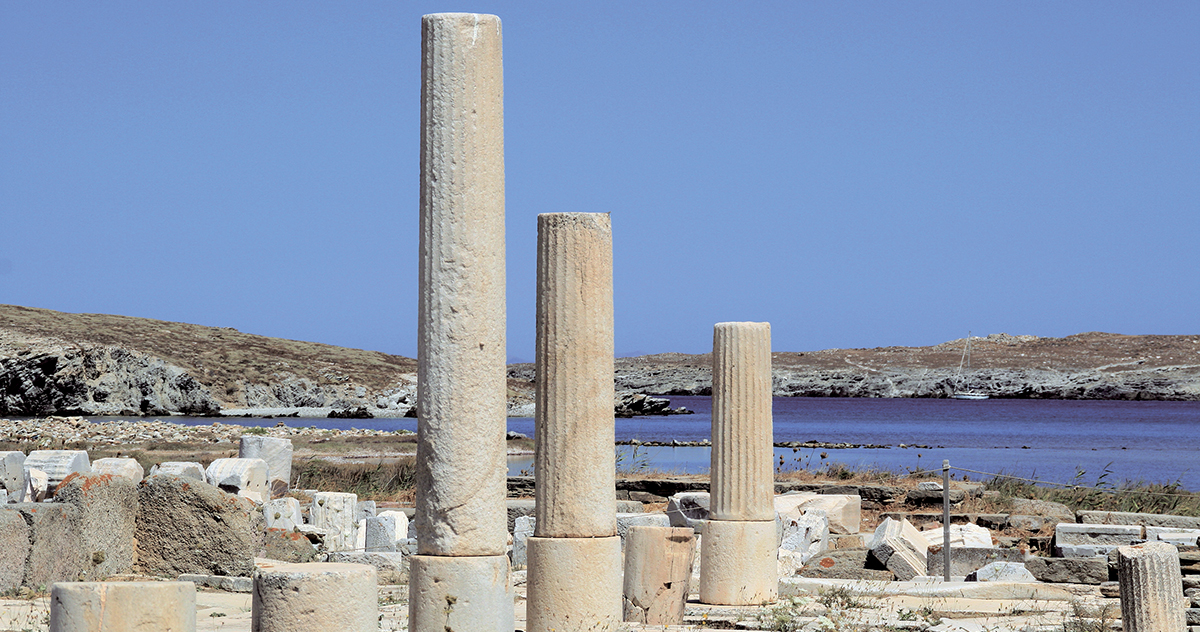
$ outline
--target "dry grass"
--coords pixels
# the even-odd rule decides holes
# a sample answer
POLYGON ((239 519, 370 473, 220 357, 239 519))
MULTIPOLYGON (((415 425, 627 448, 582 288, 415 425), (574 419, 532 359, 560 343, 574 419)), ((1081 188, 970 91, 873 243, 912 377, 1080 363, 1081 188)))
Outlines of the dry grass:
POLYGON ((370 463, 340 463, 318 458, 294 462, 292 476, 296 489, 317 489, 324 491, 354 493, 362 500, 391 501, 410 503, 414 500, 415 459, 411 457, 399 457, 378 460, 370 463))

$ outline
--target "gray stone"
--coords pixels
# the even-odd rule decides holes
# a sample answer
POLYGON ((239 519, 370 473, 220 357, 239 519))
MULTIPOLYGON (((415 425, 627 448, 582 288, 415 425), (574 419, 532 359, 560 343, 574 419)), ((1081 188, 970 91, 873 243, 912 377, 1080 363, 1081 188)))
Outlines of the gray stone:
POLYGON ((387 552, 396 553, 396 527, 394 518, 389 517, 385 518, 377 516, 369 516, 363 519, 364 543, 365 552, 380 553, 387 552))
POLYGON ((213 461, 205 470, 207 483, 224 491, 248 498, 260 504, 270 499, 270 490, 267 477, 268 467, 264 460, 256 458, 220 458, 213 461))
POLYGON ((266 527, 278 529, 291 530, 303 523, 301 507, 298 499, 291 497, 283 497, 267 501, 263 507, 263 511, 266 527))
POLYGON ((20 587, 25 574, 25 565, 30 553, 30 530, 20 512, 0 510, 0 593, 8 593, 20 587))
POLYGON ((263 531, 261 513, 255 510, 253 503, 195 479, 158 474, 145 479, 138 489, 138 511, 136 523, 138 555, 134 568, 150 574, 174 576, 184 573, 248 576, 254 572, 253 558, 260 545, 263 531))
MULTIPOLYGON (((908 491, 906 498, 907 502, 914 505, 939 505, 943 503, 943 494, 942 490, 925 490, 917 489, 908 491)), ((966 494, 963 490, 957 489, 951 489, 948 494, 951 505, 956 505, 961 503, 966 499, 966 494)))
POLYGON ((91 463, 92 471, 97 474, 105 474, 127 478, 135 484, 140 482, 144 477, 144 469, 136 459, 130 458, 102 458, 91 463))
MULTIPOLYGON (((952 546, 950 550, 951 556, 951 576, 966 576, 990 564, 1004 562, 1023 564, 1026 555, 1021 551, 1016 549, 1003 549, 991 547, 986 548, 978 547, 956 547, 952 546)), ((944 577, 944 548, 939 544, 929 546, 927 561, 927 576, 944 577)))
POLYGON ((19 503, 6 505, 1 511, 17 512, 24 520, 29 530, 29 553, 24 565, 22 585, 36 588, 62 581, 79 581, 87 578, 87 573, 92 567, 92 561, 80 545, 82 531, 78 506, 64 503, 19 503))
POLYGON ((80 522, 79 546, 91 565, 88 575, 89 580, 102 580, 113 574, 128 573, 132 568, 136 554, 134 538, 138 503, 137 483, 126 477, 103 474, 81 473, 70 476, 59 485, 54 501, 74 505, 79 510, 80 522))
POLYGON ((1137 513, 1098 511, 1079 511, 1078 516, 1079 522, 1087 524, 1120 525, 1135 525, 1165 527, 1188 529, 1200 529, 1200 517, 1137 513))
POLYGON ((814 578, 892 581, 896 576, 890 571, 883 569, 868 568, 868 551, 864 549, 857 550, 842 550, 832 551, 815 557, 798 572, 799 576, 814 578))
POLYGON ((1075 512, 1065 505, 1057 502, 1033 499, 1024 499, 1016 498, 1011 500, 1012 511, 1009 513, 1021 515, 1036 516, 1058 519, 1051 521, 1058 523, 1075 521, 1075 512))
POLYGON ((344 551, 330 553, 328 561, 334 563, 364 564, 374 567, 377 571, 379 584, 403 584, 408 582, 410 559, 410 554, 401 552, 351 552, 344 551))
POLYGON ((635 526, 660 527, 670 527, 670 521, 666 514, 662 513, 632 513, 630 514, 616 514, 617 534, 621 537, 622 547, 624 547, 629 529, 635 526))
POLYGON ((265 496, 264 500, 285 495, 290 488, 290 477, 293 454, 293 446, 291 440, 287 438, 252 435, 244 435, 240 437, 238 458, 256 458, 264 460, 268 469, 267 483, 269 490, 269 496, 265 496))
POLYGON ((515 522, 518 517, 525 516, 535 516, 536 512, 536 502, 532 499, 506 499, 507 530, 512 533, 515 527, 515 522))
POLYGON ((1026 583, 1038 581, 1028 570, 1023 563, 1011 561, 1000 561, 990 563, 966 575, 966 581, 991 582, 1011 582, 1026 583))
POLYGON ((616 513, 643 513, 645 509, 643 504, 644 503, 638 500, 621 500, 619 498, 616 502, 616 513))
POLYGON ((377 509, 375 501, 371 500, 365 500, 363 501, 357 501, 355 509, 355 516, 356 520, 360 521, 367 518, 377 516, 377 509))
POLYGON ((782 529, 779 548, 799 555, 802 564, 807 564, 812 558, 820 555, 829 550, 829 522, 825 511, 818 509, 807 509, 797 508, 782 514, 779 518, 782 529))
POLYGON ((249 593, 253 591, 253 577, 234 577, 198 574, 180 574, 177 581, 186 581, 201 586, 222 590, 228 592, 249 593))
POLYGON ((1127 545, 1144 538, 1144 532, 1143 527, 1135 525, 1060 523, 1055 528, 1055 545, 1127 545))
POLYGON ((0 451, 0 484, 8 493, 8 502, 24 502, 26 489, 24 469, 25 453, 17 451, 0 451))
POLYGON ((1018 514, 1014 514, 1007 517, 1006 524, 1009 528, 1031 531, 1040 531, 1050 520, 1058 520, 1058 517, 1047 517, 1031 515, 1018 514))
POLYGON ((666 513, 669 518, 671 526, 678 527, 692 527, 695 533, 702 533, 704 521, 709 519, 710 496, 709 492, 681 492, 670 497, 666 509, 666 513))
POLYGON ((317 561, 318 552, 314 544, 307 534, 298 529, 285 529, 267 528, 263 535, 263 544, 262 557, 289 563, 304 563, 317 561))
POLYGON ((1076 545, 1064 544, 1066 545, 1055 546, 1054 550, 1057 557, 1072 558, 1106 557, 1108 555, 1121 545, 1115 544, 1106 544, 1076 545))
POLYGON ((151 468, 151 475, 158 474, 187 477, 202 481, 207 482, 204 468, 200 463, 194 462, 163 462, 151 468))
POLYGON ((522 569, 527 566, 527 548, 528 538, 533 536, 536 523, 536 517, 532 516, 521 516, 516 519, 513 534, 512 563, 513 568, 522 569))
POLYGON ((1058 583, 1093 584, 1098 585, 1108 580, 1108 568, 1107 561, 1104 557, 1084 558, 1060 558, 1030 557, 1025 562, 1026 568, 1040 581, 1058 583))

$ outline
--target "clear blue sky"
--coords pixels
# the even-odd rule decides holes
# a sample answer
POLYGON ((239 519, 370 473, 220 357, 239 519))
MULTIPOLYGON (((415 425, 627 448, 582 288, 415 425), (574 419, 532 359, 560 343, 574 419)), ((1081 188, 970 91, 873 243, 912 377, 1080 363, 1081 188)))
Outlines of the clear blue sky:
POLYGON ((0 303, 181 321, 408 355, 416 354, 420 15, 440 11, 494 12, 503 19, 505 53, 509 357, 533 359, 536 213, 563 211, 612 212, 615 248, 616 348, 620 354, 709 350, 713 322, 770 320, 775 350, 933 344, 974 332, 1061 336, 1081 332, 1195 334, 1200 306, 1200 3, 1190 2, 914 2, 692 3, 426 2, 6 2, 0 5, 0 303))

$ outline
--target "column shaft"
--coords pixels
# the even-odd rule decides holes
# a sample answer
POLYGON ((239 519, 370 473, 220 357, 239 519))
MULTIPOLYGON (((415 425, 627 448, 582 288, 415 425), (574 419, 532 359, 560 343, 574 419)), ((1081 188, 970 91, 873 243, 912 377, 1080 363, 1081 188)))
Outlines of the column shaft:
POLYGON ((603 537, 617 534, 615 517, 612 250, 610 215, 575 212, 538 215, 536 350, 536 537, 603 537))
POLYGON ((1150 542, 1139 545, 1118 547, 1117 552, 1118 573, 1123 631, 1128 632, 1181 632, 1186 629, 1185 608, 1178 551, 1174 545, 1160 542, 1150 542))
POLYGON ((419 359, 416 524, 419 552, 424 555, 503 555, 505 551, 505 433, 506 429, 504 180, 501 24, 496 16, 469 14, 435 14, 422 17, 422 97, 421 120, 419 359))
POLYGON ((711 481, 711 520, 773 521, 773 452, 770 323, 730 322, 716 324, 714 328, 713 361, 711 481))

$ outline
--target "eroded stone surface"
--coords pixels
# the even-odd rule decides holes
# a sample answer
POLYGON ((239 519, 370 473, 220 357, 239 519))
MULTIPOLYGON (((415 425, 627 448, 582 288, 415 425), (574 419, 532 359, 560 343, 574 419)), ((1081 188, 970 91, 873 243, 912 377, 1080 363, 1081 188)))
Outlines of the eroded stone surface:
POLYGON ((250 501, 191 478, 157 474, 144 480, 138 488, 138 510, 136 524, 138 555, 135 568, 148 574, 170 576, 188 573, 241 576, 250 576, 254 570, 253 558, 261 540, 263 528, 261 515, 250 501))
POLYGON ((57 583, 52 586, 50 602, 50 629, 56 632, 194 632, 196 628, 196 607, 195 584, 189 581, 169 582, 75 582, 57 583))
POLYGON ((1149 542, 1133 546, 1123 546, 1117 549, 1118 574, 1123 630, 1127 632, 1181 632, 1187 624, 1185 616, 1186 601, 1181 592, 1181 577, 1178 550, 1172 545, 1160 542, 1149 542))
POLYGON ((314 495, 310 511, 311 525, 326 532, 325 547, 329 551, 355 550, 358 537, 358 523, 356 516, 357 495, 352 493, 330 492, 319 492, 314 495))
POLYGON ((262 568, 255 574, 252 608, 252 629, 258 632, 288 632, 329 630, 334 629, 347 632, 373 632, 378 629, 378 603, 375 567, 361 564, 325 563, 279 565, 262 568))
POLYGON ((136 484, 144 478, 144 469, 134 458, 117 458, 102 458, 92 462, 92 472, 99 474, 108 474, 125 478, 136 484))
POLYGON ((573 632, 615 630, 622 620, 621 539, 616 536, 601 538, 552 538, 530 537, 528 543, 527 631, 532 632, 573 632))
POLYGON ((82 450, 36 450, 29 453, 22 466, 27 470, 38 470, 46 473, 48 486, 47 493, 52 495, 59 484, 68 476, 74 473, 91 471, 90 461, 87 452, 82 450))
POLYGON ((692 528, 641 526, 632 526, 626 536, 623 587, 623 620, 658 625, 677 625, 682 623, 695 556, 695 537, 692 528))
POLYGON ((71 475, 60 484, 56 496, 56 502, 70 504, 78 508, 80 520, 79 546, 85 559, 91 564, 87 579, 102 580, 113 574, 126 573, 132 569, 136 554, 134 540, 138 507, 137 483, 127 477, 108 474, 81 473, 71 475))
POLYGON ((250 435, 242 435, 239 442, 239 458, 257 458, 265 461, 268 469, 267 478, 267 484, 270 494, 263 499, 281 496, 287 492, 289 488, 291 468, 293 453, 293 446, 290 438, 250 435))
POLYGON ((270 492, 267 481, 268 467, 264 460, 255 458, 221 458, 213 461, 205 470, 206 482, 227 492, 240 495, 261 504, 270 498, 270 492))
POLYGON ((414 632, 444 632, 448 629, 478 632, 512 632, 514 628, 513 592, 511 582, 509 561, 506 555, 461 557, 416 555, 410 557, 409 606, 409 631, 414 632))
POLYGON ((775 521, 713 521, 707 523, 701 540, 700 599, 703 603, 727 605, 752 605, 770 602, 776 598, 778 589, 777 535, 775 521))

